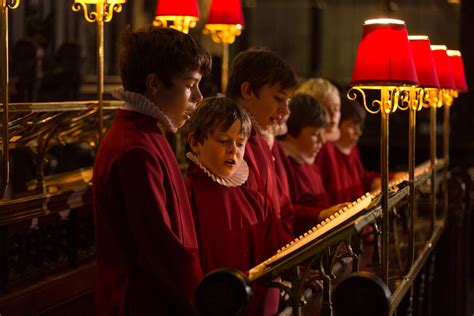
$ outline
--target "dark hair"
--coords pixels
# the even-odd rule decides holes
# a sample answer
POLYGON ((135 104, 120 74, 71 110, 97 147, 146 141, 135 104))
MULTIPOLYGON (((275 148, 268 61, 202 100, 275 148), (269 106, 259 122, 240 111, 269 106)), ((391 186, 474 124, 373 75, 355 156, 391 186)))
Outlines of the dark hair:
POLYGON ((356 123, 360 124, 361 128, 364 126, 365 121, 366 117, 366 113, 362 105, 355 101, 350 100, 345 97, 341 98, 341 116, 339 125, 340 124, 346 120, 351 119, 356 123))
POLYGON ((188 35, 173 29, 167 28, 148 28, 132 31, 128 26, 123 32, 120 40, 119 57, 119 63, 122 81, 125 90, 144 94, 146 90, 145 81, 146 77, 150 74, 157 74, 160 80, 167 86, 171 86, 171 81, 177 76, 190 69, 198 71, 204 75, 209 72, 212 64, 209 53, 198 44, 188 35))
POLYGON ((288 132, 292 137, 297 137, 303 128, 308 127, 322 127, 326 125, 330 122, 328 113, 324 106, 323 106, 313 97, 307 94, 297 93, 290 101, 289 106, 291 114, 290 115, 287 122, 288 132))
POLYGON ((268 84, 272 86, 280 82, 282 90, 297 87, 296 75, 290 65, 284 60, 276 54, 266 49, 258 48, 253 48, 238 54, 234 59, 230 68, 226 95, 232 98, 241 97, 241 84, 248 81, 253 92, 257 95, 262 87, 268 84))
POLYGON ((240 131, 247 139, 250 135, 252 126, 250 118, 246 111, 242 108, 233 100, 227 97, 211 97, 205 99, 199 103, 190 120, 189 133, 195 135, 198 142, 202 144, 207 138, 210 133, 217 129, 227 131, 236 121, 240 121, 240 131))

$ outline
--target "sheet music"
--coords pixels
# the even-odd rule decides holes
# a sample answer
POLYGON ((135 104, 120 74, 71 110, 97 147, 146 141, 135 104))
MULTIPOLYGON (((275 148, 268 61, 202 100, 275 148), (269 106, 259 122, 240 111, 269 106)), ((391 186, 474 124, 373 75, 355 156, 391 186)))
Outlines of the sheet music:
POLYGON ((368 208, 372 201, 373 197, 371 193, 366 193, 366 194, 342 209, 335 213, 307 232, 291 242, 278 251, 278 253, 259 265, 249 270, 249 278, 252 279, 252 276, 258 274, 266 268, 278 263, 280 259, 284 258, 290 254, 310 243, 320 236, 341 224, 358 213, 368 208))

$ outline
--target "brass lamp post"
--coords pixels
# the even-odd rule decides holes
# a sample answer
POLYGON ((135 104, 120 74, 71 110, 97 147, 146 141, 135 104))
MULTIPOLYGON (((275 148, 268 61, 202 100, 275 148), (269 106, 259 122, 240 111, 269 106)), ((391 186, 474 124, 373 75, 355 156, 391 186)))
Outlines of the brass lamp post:
MULTIPOLYGON (((432 53, 430 47, 430 41, 428 36, 422 35, 417 36, 408 36, 419 81, 419 87, 415 88, 416 97, 410 109, 409 152, 408 156, 409 162, 409 168, 408 172, 409 176, 410 194, 409 198, 410 214, 410 223, 408 239, 409 249, 409 257, 407 263, 406 272, 407 274, 414 261, 414 210, 416 210, 415 185, 415 146, 416 124, 416 111, 420 110, 424 107, 435 109, 439 101, 438 93, 439 89, 439 81, 437 75, 432 53)), ((433 227, 434 229, 434 222, 432 222, 433 227)))
POLYGON ((348 92, 348 99, 355 100, 360 96, 364 107, 370 114, 381 113, 381 119, 381 185, 383 215, 382 230, 382 258, 381 275, 384 282, 388 284, 388 262, 389 201, 388 196, 389 140, 389 115, 398 109, 407 109, 411 107, 416 99, 416 93, 415 89, 418 84, 418 78, 416 72, 406 29, 404 21, 393 19, 375 19, 365 21, 361 40, 358 50, 351 83, 352 87, 348 92), (380 96, 368 104, 366 95, 367 91, 380 96))
POLYGON ((1 0, 1 40, 0 38, 1 46, 1 80, 2 84, 1 97, 3 115, 2 124, 2 179, 0 191, 1 196, 0 199, 4 197, 7 188, 10 180, 9 159, 9 133, 8 129, 9 115, 9 73, 8 42, 8 14, 10 9, 15 9, 20 5, 20 0, 1 0))
MULTIPOLYGON (((444 143, 445 165, 444 170, 445 184, 446 186, 447 176, 447 172, 449 156, 449 143, 449 108, 453 102, 453 97, 457 95, 456 85, 455 84, 449 58, 447 54, 447 47, 444 45, 431 45, 438 78, 440 83, 439 96, 439 101, 436 106, 430 108, 431 143, 431 158, 432 172, 431 201, 433 212, 436 212, 437 206, 436 198, 437 192, 437 178, 434 166, 436 162, 437 135, 436 128, 437 121, 436 116, 437 108, 445 106, 444 128, 445 126, 443 145, 444 143)), ((447 196, 445 196, 445 202, 443 216, 446 216, 447 202, 447 196)), ((433 215, 432 224, 436 219, 436 213, 433 215)), ((445 194, 448 193, 445 189, 445 194)))
POLYGON ((212 0, 208 20, 204 27, 203 34, 210 34, 213 41, 217 44, 222 44, 223 53, 222 60, 221 88, 224 93, 227 87, 228 77, 229 53, 229 44, 231 44, 235 41, 236 37, 240 35, 244 25, 244 20, 240 0, 212 0))
POLYGON ((84 13, 84 17, 87 22, 96 23, 97 25, 97 83, 98 105, 98 114, 99 144, 102 139, 104 126, 103 121, 103 104, 104 82, 104 22, 109 22, 112 20, 114 12, 118 13, 122 11, 122 5, 128 0, 74 0, 72 7, 73 12, 77 12, 83 9, 84 13), (95 5, 95 11, 89 8, 95 5))

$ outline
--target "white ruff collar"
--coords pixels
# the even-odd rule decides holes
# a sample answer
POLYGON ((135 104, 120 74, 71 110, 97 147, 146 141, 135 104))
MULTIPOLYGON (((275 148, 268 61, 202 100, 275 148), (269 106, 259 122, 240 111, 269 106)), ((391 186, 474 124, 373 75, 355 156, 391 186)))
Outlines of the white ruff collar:
POLYGON ((299 151, 297 149, 293 144, 287 141, 280 141, 280 143, 286 155, 292 157, 297 163, 302 164, 306 163, 307 164, 313 164, 315 159, 315 157, 309 157, 303 154, 299 151))
POLYGON ((221 185, 228 187, 235 187, 239 186, 243 184, 247 181, 249 170, 248 166, 245 160, 242 160, 241 164, 239 165, 237 169, 231 176, 225 177, 221 177, 214 174, 201 163, 195 154, 189 152, 185 155, 189 159, 194 163, 201 169, 215 182, 221 185))
POLYGON ((121 108, 128 110, 138 112, 157 119, 158 123, 164 130, 169 132, 176 133, 178 129, 172 122, 166 114, 158 107, 154 104, 145 96, 141 94, 129 91, 125 91, 122 88, 115 90, 111 93, 114 98, 125 101, 125 105, 121 108))

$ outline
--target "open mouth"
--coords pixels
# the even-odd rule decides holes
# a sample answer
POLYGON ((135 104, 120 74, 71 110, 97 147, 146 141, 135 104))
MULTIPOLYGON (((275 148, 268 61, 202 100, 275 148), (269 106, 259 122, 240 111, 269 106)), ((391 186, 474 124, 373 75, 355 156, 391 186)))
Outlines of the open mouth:
POLYGON ((236 161, 233 159, 229 159, 225 161, 225 164, 232 167, 236 165, 236 161))

